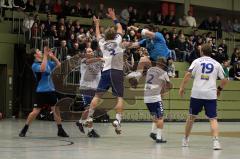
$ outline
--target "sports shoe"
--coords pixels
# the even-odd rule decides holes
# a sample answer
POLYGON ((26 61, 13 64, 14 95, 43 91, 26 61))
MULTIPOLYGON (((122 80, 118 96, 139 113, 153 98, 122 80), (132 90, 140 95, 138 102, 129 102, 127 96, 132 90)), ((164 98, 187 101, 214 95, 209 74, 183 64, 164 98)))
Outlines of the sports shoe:
POLYGON ((216 139, 214 139, 213 142, 213 150, 221 150, 221 146, 219 141, 216 139))
POLYGON ((156 139, 156 143, 167 143, 167 141, 163 139, 156 139))
POLYGON ((78 121, 77 120, 76 125, 79 129, 81 133, 85 134, 85 130, 84 129, 83 124, 78 121))
POLYGON ((121 134, 121 126, 118 120, 115 120, 115 122, 114 120, 112 124, 115 129, 116 134, 119 134, 117 135, 121 134))
POLYGON ((182 140, 182 147, 189 147, 189 138, 184 137, 182 140))
POLYGON ((60 137, 69 137, 69 135, 65 132, 63 128, 59 128, 61 129, 58 129, 58 134, 56 134, 60 137))
POLYGON ((92 130, 89 132, 88 132, 87 136, 90 138, 99 138, 100 137, 99 133, 98 135, 94 129, 92 130))
POLYGON ((150 138, 153 138, 151 139, 156 140, 156 134, 154 133, 150 133, 150 138))
POLYGON ((28 126, 26 124, 22 129, 20 133, 19 132, 19 137, 25 137, 26 135, 27 129, 28 131, 28 126))

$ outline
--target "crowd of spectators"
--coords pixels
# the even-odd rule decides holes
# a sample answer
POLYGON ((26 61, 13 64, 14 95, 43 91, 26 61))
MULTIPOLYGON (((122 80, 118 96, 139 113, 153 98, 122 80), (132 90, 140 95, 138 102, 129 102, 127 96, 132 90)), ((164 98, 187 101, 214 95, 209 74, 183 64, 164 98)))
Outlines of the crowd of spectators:
MULTIPOLYGON (((74 21, 70 19, 66 19, 66 16, 76 16, 90 18, 94 15, 96 15, 100 18, 106 18, 106 9, 104 4, 100 4, 96 9, 91 9, 88 4, 83 5, 78 1, 75 5, 71 5, 68 0, 57 0, 53 5, 50 0, 43 0, 40 4, 38 8, 33 0, 28 0, 26 4, 25 11, 30 12, 38 11, 46 14, 47 20, 42 22, 37 14, 33 15, 32 13, 24 19, 23 26, 23 30, 29 34, 25 34, 30 38, 31 47, 41 48, 43 44, 43 40, 48 40, 51 48, 55 48, 55 52, 58 58, 62 61, 76 54, 83 53, 86 47, 92 47, 96 55, 101 55, 97 44, 93 26, 83 26, 78 20, 74 21), (52 14, 57 14, 58 18, 55 24, 52 19, 52 14)), ((225 39, 223 39, 220 45, 217 45, 216 37, 213 36, 211 32, 204 34, 199 34, 197 27, 190 35, 186 35, 183 30, 178 30, 174 27, 170 30, 163 28, 155 27, 155 31, 162 33, 171 52, 171 57, 169 60, 169 77, 176 77, 175 70, 174 61, 186 61, 190 63, 196 58, 200 57, 201 44, 208 43, 211 45, 213 50, 212 57, 223 65, 224 69, 231 79, 240 80, 240 52, 238 48, 235 49, 230 59, 228 56, 229 54, 225 39)), ((170 14, 166 16, 162 16, 160 11, 155 13, 149 9, 144 16, 140 15, 137 9, 132 6, 128 6, 121 11, 119 15, 119 20, 125 29, 123 37, 123 41, 134 42, 139 41, 141 36, 136 32, 126 30, 127 26, 133 25, 137 22, 142 22, 148 24, 157 24, 171 26, 188 26, 195 27, 197 26, 196 21, 191 12, 177 20, 174 12, 170 12, 170 14)), ((128 72, 136 69, 137 64, 140 58, 140 52, 145 52, 141 49, 126 49, 126 53, 124 57, 125 61, 125 70, 128 72)), ((217 14, 215 18, 210 17, 202 22, 198 27, 202 29, 218 31, 217 38, 221 37, 221 31, 223 27, 220 16, 217 14)), ((238 25, 238 20, 230 27, 231 22, 229 21, 228 27, 224 27, 230 31, 237 31, 238 25)), ((105 28, 101 27, 101 33, 103 34, 105 28)))

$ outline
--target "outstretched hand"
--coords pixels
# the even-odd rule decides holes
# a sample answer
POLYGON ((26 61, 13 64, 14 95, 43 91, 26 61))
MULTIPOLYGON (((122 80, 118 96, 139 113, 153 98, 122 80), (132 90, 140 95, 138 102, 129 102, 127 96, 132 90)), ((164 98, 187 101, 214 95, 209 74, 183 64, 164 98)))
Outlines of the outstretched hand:
POLYGON ((116 18, 115 12, 114 8, 108 8, 108 13, 106 15, 113 20, 117 19, 116 18))
POLYGON ((93 21, 95 25, 99 25, 100 24, 100 20, 98 16, 98 18, 95 16, 93 16, 93 21))

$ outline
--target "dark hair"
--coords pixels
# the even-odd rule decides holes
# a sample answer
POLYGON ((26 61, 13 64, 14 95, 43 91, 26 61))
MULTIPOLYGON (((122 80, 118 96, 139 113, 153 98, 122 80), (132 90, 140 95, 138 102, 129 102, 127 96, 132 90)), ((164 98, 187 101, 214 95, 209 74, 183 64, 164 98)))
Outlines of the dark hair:
POLYGON ((203 54, 203 55, 207 56, 211 56, 212 52, 212 47, 208 44, 203 44, 201 48, 201 50, 203 54))

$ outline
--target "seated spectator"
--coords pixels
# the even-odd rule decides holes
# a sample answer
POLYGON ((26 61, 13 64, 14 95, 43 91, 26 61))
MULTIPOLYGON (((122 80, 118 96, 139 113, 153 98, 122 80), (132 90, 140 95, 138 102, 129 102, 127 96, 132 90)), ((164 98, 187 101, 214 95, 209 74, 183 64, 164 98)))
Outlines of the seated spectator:
POLYGON ((51 41, 50 46, 51 48, 56 47, 60 46, 59 45, 59 40, 57 28, 55 24, 51 26, 50 37, 51 41))
POLYGON ((70 50, 69 54, 72 56, 77 55, 75 54, 80 54, 81 53, 79 49, 79 45, 77 41, 76 40, 73 44, 73 48, 70 50))
POLYGON ((195 48, 191 53, 189 57, 188 61, 190 64, 196 59, 200 57, 200 55, 201 45, 195 45, 195 47, 193 48, 195 48))
POLYGON ((228 48, 226 44, 226 40, 224 39, 222 39, 222 43, 218 46, 223 48, 223 51, 226 55, 228 51, 228 48))
POLYGON ((39 8, 39 12, 48 13, 52 10, 52 5, 50 4, 50 0, 42 0, 42 2, 40 4, 39 8))
POLYGON ((133 25, 134 23, 132 19, 133 17, 133 7, 131 6, 128 7, 129 17, 129 21, 128 25, 133 25))
POLYGON ((229 75, 230 65, 230 61, 229 60, 225 60, 225 62, 224 60, 222 65, 225 75, 225 77, 229 79, 229 75))
POLYGON ((219 15, 216 15, 216 17, 213 23, 214 25, 214 30, 217 31, 217 37, 221 39, 222 37, 222 24, 221 19, 219 15))
POLYGON ((56 2, 53 6, 53 13, 57 14, 61 14, 62 12, 62 1, 60 0, 56 0, 56 2))
POLYGON ((240 81, 240 61, 239 61, 234 65, 233 69, 234 73, 234 79, 238 81, 240 81))
MULTIPOLYGON (((67 43, 67 45, 68 49, 71 50, 73 49, 74 42, 76 42, 75 34, 73 33, 72 32, 68 38, 67 43)), ((71 54, 73 52, 70 51, 70 56, 74 56, 71 54)))
POLYGON ((206 41, 209 42, 211 44, 213 53, 217 53, 218 52, 218 48, 216 42, 216 38, 211 38, 208 40, 206 41))
POLYGON ((78 1, 76 4, 75 8, 74 6, 71 12, 71 15, 81 17, 83 16, 83 9, 80 2, 78 1))
POLYGON ((192 16, 192 12, 190 11, 188 11, 188 15, 186 16, 186 20, 188 24, 188 26, 192 27, 196 27, 197 26, 196 23, 196 19, 192 16))
POLYGON ((229 60, 228 59, 228 55, 223 52, 223 48, 221 47, 219 47, 218 50, 217 54, 216 52, 216 56, 217 57, 213 58, 221 64, 225 61, 229 60))
POLYGON ((181 62, 184 61, 186 61, 187 53, 188 55, 186 48, 186 39, 184 35, 185 34, 179 34, 178 38, 176 42, 176 50, 175 48, 176 52, 177 60, 181 62))
POLYGON ((58 35, 60 41, 65 40, 67 39, 66 28, 65 30, 65 25, 61 25, 59 28, 58 35))
POLYGON ((71 14, 72 8, 69 2, 69 0, 65 0, 63 6, 62 7, 62 11, 63 9, 62 14, 65 16, 70 16, 71 14))
POLYGON ((199 29, 210 30, 214 30, 214 24, 213 19, 211 16, 206 20, 205 20, 200 24, 199 29))
POLYGON ((96 38, 95 33, 93 28, 92 27, 87 31, 86 36, 86 37, 92 40, 96 40, 96 38))
POLYGON ((224 27, 224 31, 229 32, 233 32, 233 25, 231 20, 229 20, 231 19, 227 20, 227 22, 224 27))
POLYGON ((155 15, 154 19, 154 23, 158 25, 163 25, 164 24, 164 20, 163 22, 161 11, 158 11, 155 15))
POLYGON ((107 12, 105 8, 104 9, 104 4, 102 3, 100 3, 99 8, 97 11, 97 14, 100 19, 106 18, 106 14, 107 12))
POLYGON ((186 19, 186 15, 185 15, 181 18, 179 18, 179 26, 185 27, 188 26, 188 23, 186 19))
POLYGON ((235 19, 233 25, 233 31, 238 32, 240 32, 240 24, 238 20, 239 19, 235 19))
POLYGON ((149 9, 144 17, 143 21, 145 22, 143 23, 151 24, 153 21, 153 17, 151 9, 150 11, 149 9))
POLYGON ((47 36, 46 32, 47 34, 47 30, 44 23, 43 22, 40 26, 40 36, 43 40, 44 37, 44 40, 47 36))
POLYGON ((130 16, 129 13, 128 8, 126 8, 122 10, 120 14, 120 22, 124 30, 128 29, 127 28, 127 24, 128 26, 130 16))
POLYGON ((57 48, 56 56, 58 59, 58 60, 62 62, 63 61, 67 59, 69 55, 68 54, 68 50, 66 40, 62 40, 59 48, 57 48))
POLYGON ((80 21, 78 19, 75 23, 75 33, 78 34, 79 34, 81 28, 80 23, 80 21))
POLYGON ((176 68, 175 70, 174 60, 171 58, 169 58, 168 61, 168 66, 167 73, 170 78, 175 78, 176 74, 175 75, 176 68))
POLYGON ((35 12, 36 11, 35 2, 32 0, 27 0, 26 7, 25 11, 28 12, 35 12))
POLYGON ((84 9, 83 10, 83 17, 88 18, 92 18, 93 16, 93 12, 91 8, 90 9, 89 4, 86 4, 84 9))
POLYGON ((70 31, 73 24, 73 21, 70 19, 69 18, 66 24, 66 30, 69 31, 70 31))
POLYGON ((234 48, 234 51, 231 57, 231 62, 230 63, 232 66, 239 61, 240 61, 240 52, 239 48, 234 48))
POLYGON ((173 11, 171 11, 169 15, 166 17, 165 21, 165 25, 171 26, 175 26, 176 25, 176 21, 175 12, 173 11))

